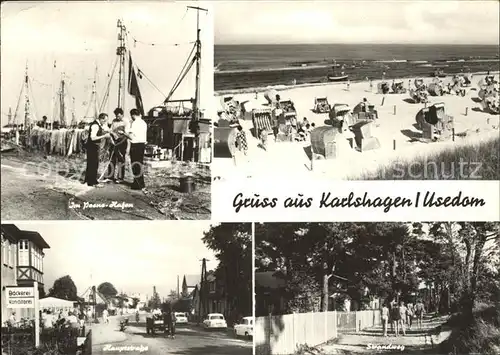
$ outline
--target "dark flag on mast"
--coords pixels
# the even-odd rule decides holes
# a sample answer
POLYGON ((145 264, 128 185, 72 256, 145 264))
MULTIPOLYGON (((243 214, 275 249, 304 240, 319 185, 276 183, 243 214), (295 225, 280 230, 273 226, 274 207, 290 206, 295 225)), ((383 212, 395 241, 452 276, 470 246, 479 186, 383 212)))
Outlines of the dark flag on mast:
POLYGON ((144 110, 142 98, 139 87, 138 83, 137 76, 133 63, 132 58, 129 51, 129 76, 128 74, 129 81, 128 90, 129 94, 135 97, 135 103, 136 107, 140 112, 143 117, 144 115, 144 110))

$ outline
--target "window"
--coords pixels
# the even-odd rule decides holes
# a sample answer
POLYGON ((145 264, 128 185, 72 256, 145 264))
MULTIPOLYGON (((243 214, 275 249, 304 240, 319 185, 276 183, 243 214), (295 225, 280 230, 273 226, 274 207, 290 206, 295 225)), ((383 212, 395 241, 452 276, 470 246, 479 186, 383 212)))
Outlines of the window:
POLYGON ((8 243, 8 266, 13 266, 12 253, 12 247, 11 243, 8 243))
POLYGON ((8 245, 9 243, 7 239, 5 238, 4 237, 2 233, 1 248, 2 246, 2 262, 7 265, 8 261, 8 245))
POLYGON ((19 247, 18 256, 19 254, 18 264, 22 266, 29 266, 29 254, 28 241, 26 240, 21 240, 19 243, 19 247))

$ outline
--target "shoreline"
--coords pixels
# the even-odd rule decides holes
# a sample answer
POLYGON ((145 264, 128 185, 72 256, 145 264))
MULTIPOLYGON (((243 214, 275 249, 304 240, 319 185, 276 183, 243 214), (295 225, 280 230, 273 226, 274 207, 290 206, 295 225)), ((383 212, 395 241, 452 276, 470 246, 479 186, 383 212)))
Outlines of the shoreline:
MULTIPOLYGON (((348 82, 346 81, 344 82, 325 82, 307 83, 292 85, 279 84, 275 85, 262 86, 246 88, 236 89, 231 89, 214 91, 214 96, 234 95, 243 94, 260 93, 265 92, 269 90, 282 91, 288 90, 296 88, 316 87, 344 85, 348 82)), ((420 76, 410 75, 412 76, 393 78, 395 79, 385 79, 385 81, 398 80, 409 80, 422 77, 420 76)), ((486 75, 488 71, 480 71, 478 72, 471 72, 470 74, 474 76, 477 75, 486 75)), ((350 80, 350 83, 359 83, 366 82, 366 80, 350 80)), ((490 71, 490 75, 499 75, 500 71, 490 71)), ((382 79, 372 80, 374 84, 384 80, 382 79)), ((439 79, 448 79, 454 75, 448 75, 444 78, 439 79)), ((427 78, 434 79, 429 77, 427 78)))
MULTIPOLYGON (((305 70, 331 68, 335 64, 322 62, 311 65, 292 65, 284 67, 269 67, 265 68, 261 67, 257 67, 249 69, 219 69, 219 67, 222 63, 214 66, 214 75, 234 74, 243 73, 254 73, 269 72, 282 71, 305 70)), ((490 59, 484 59, 456 60, 437 61, 427 60, 367 60, 368 63, 383 64, 396 64, 401 63, 414 65, 431 64, 426 67, 433 68, 441 68, 449 64, 454 64, 458 63, 466 65, 468 63, 481 63, 498 62, 499 58, 492 58, 490 59)), ((354 61, 362 61, 361 59, 351 60, 346 60, 338 59, 336 67, 341 67, 340 63, 350 63, 354 61)))

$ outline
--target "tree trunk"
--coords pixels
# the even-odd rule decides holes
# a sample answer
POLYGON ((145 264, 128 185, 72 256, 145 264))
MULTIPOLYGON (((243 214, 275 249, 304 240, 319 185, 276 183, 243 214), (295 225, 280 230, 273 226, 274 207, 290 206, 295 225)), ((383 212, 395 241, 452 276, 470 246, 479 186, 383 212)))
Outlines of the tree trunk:
POLYGON ((470 303, 469 305, 471 314, 473 309, 475 301, 476 295, 477 281, 479 276, 481 259, 482 254, 484 246, 486 242, 486 239, 484 235, 479 235, 480 239, 476 242, 473 262, 473 266, 472 273, 470 281, 470 297, 469 299, 470 303))
POLYGON ((328 284, 329 278, 325 270, 323 277, 323 295, 322 310, 323 312, 327 312, 328 310, 329 296, 328 291, 329 289, 328 284))

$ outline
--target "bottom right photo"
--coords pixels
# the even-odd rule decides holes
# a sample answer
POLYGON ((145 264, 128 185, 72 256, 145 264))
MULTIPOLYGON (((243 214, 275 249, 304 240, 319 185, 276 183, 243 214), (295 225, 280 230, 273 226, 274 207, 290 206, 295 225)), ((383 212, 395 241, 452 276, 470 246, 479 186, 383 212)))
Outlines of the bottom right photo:
POLYGON ((255 223, 255 315, 254 342, 257 355, 390 353, 397 354, 500 354, 500 253, 499 222, 463 222, 355 223, 255 223))

